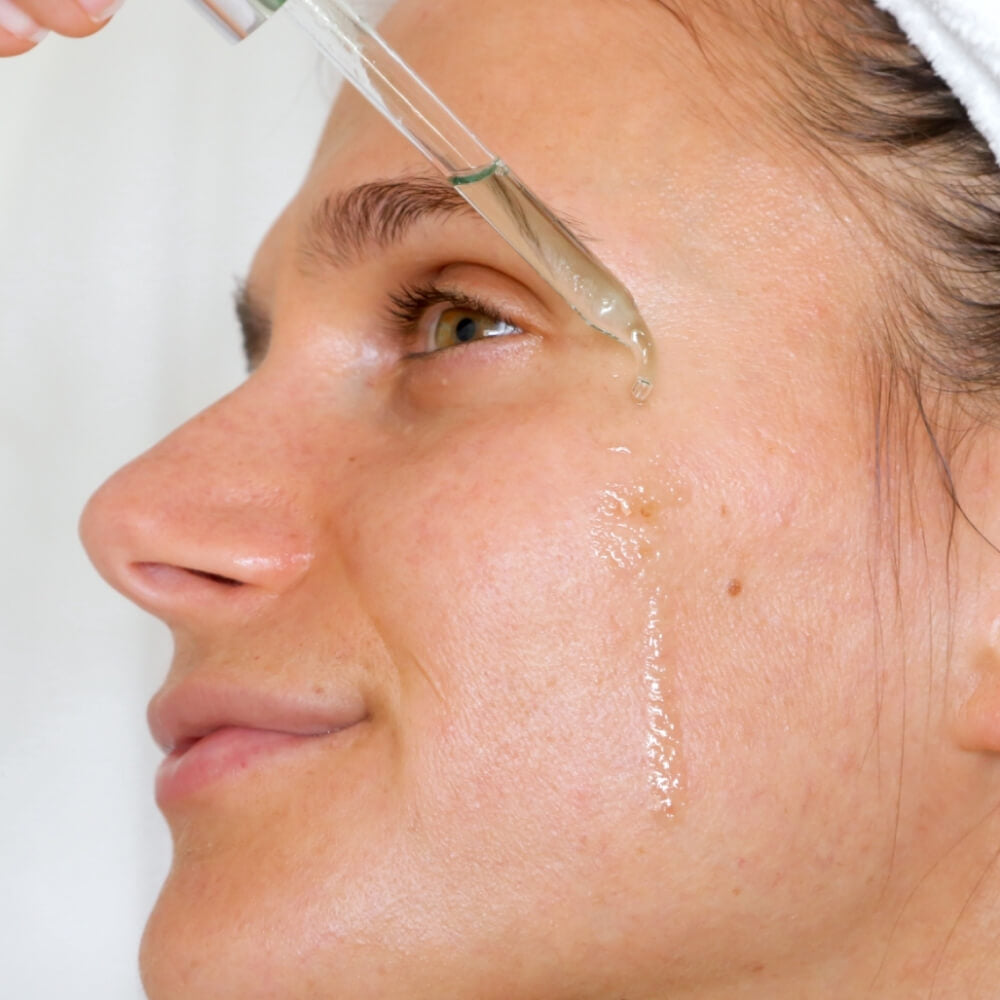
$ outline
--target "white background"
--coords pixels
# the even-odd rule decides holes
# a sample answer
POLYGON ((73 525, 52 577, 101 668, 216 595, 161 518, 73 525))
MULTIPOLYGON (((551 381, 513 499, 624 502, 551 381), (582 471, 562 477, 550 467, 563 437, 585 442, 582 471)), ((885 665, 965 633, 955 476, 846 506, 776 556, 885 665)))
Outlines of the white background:
POLYGON ((152 800, 152 776, 159 757, 145 726, 144 709, 171 657, 167 632, 105 586, 87 562, 76 537, 77 518, 87 497, 109 473, 240 381, 243 364, 230 300, 234 276, 246 272, 256 244, 306 171, 335 84, 289 19, 279 18, 242 45, 230 46, 182 0, 133 0, 101 34, 78 42, 52 36, 30 55, 0 61, 0 752, 0 996, 20 1000, 140 1000, 135 958, 141 928, 169 862, 169 840, 152 800))

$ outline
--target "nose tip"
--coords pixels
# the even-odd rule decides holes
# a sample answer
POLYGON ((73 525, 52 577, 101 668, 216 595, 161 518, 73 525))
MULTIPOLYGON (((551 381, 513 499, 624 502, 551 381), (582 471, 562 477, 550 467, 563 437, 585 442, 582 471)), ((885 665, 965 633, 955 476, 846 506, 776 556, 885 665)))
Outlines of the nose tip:
POLYGON ((88 555, 102 576, 126 597, 172 624, 186 617, 242 613, 295 587, 312 565, 314 552, 305 518, 281 477, 269 481, 268 463, 241 460, 228 466, 219 448, 195 449, 170 438, 114 475, 91 498, 80 519, 80 536, 88 555))

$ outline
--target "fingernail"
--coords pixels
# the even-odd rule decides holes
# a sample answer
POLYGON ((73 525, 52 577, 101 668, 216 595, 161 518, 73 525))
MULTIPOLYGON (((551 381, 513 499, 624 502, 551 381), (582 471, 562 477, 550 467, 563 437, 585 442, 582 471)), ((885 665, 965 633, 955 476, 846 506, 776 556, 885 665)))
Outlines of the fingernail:
POLYGON ((95 23, 102 23, 108 20, 120 10, 124 0, 102 0, 78 0, 80 5, 95 23))
POLYGON ((49 33, 10 0, 0 0, 0 28, 21 39, 37 43, 49 33))

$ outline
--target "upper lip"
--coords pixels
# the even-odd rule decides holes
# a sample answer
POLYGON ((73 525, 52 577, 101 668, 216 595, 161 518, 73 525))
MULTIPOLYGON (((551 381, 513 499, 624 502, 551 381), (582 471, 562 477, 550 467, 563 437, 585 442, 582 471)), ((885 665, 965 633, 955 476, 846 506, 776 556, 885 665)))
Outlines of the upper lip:
POLYGON ((321 700, 298 697, 291 693, 277 693, 203 682, 182 681, 175 686, 162 689, 150 702, 147 713, 149 727, 156 742, 167 753, 182 752, 204 737, 222 728, 235 727, 273 731, 305 736, 318 736, 340 731, 365 720, 367 716, 365 703, 359 692, 347 691, 336 697, 324 696, 321 700))

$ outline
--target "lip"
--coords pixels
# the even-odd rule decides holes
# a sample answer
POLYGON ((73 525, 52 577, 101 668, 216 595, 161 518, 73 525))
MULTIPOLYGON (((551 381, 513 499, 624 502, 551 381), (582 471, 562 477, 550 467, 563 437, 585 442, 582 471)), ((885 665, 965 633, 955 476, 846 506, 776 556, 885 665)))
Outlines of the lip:
POLYGON ((262 692, 203 683, 183 682, 156 695, 148 708, 148 723, 155 740, 167 754, 156 775, 156 801, 161 808, 179 802, 212 784, 261 768, 269 761, 314 747, 318 742, 337 740, 368 718, 365 702, 358 691, 346 691, 312 701, 283 693, 262 692))
POLYGON ((319 741, 326 741, 346 735, 347 729, 307 736, 278 731, 229 726, 220 728, 183 749, 175 750, 164 759, 156 773, 155 792, 158 807, 164 809, 191 797, 213 785, 262 768, 270 761, 303 750, 319 741))

